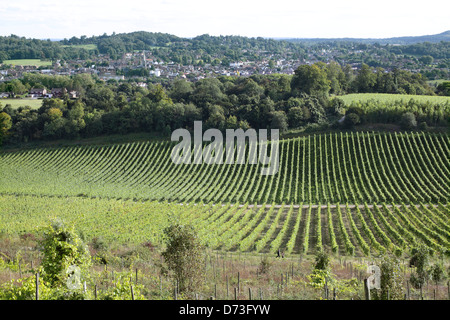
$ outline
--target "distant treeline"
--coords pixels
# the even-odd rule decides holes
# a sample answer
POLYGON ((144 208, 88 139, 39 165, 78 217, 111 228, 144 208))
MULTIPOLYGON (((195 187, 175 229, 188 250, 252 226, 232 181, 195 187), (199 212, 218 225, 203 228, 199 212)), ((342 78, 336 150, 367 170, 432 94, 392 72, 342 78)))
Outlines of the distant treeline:
POLYGON ((433 94, 433 90, 419 75, 404 71, 385 72, 365 66, 356 73, 350 68, 342 68, 336 63, 328 64, 319 63, 299 66, 293 76, 278 74, 247 77, 223 77, 202 79, 194 83, 184 80, 176 80, 164 87, 160 84, 149 83, 147 88, 134 85, 130 82, 104 81, 86 74, 69 77, 63 75, 58 77, 36 74, 25 74, 23 79, 1 84, 0 91, 20 87, 22 91, 32 87, 61 87, 78 91, 80 98, 73 100, 66 95, 63 99, 44 99, 42 107, 37 110, 22 108, 15 109, 7 105, 2 108, 2 123, 7 141, 18 142, 45 139, 92 137, 105 134, 140 132, 158 132, 169 135, 172 130, 182 127, 191 128, 195 120, 202 120, 205 128, 231 129, 242 128, 277 128, 282 131, 314 124, 338 125, 337 121, 347 112, 346 120, 342 125, 347 127, 366 122, 400 123, 405 112, 413 115, 412 123, 423 123, 428 126, 445 126, 449 117, 449 104, 437 104, 414 102, 405 105, 399 102, 382 105, 376 102, 351 106, 349 111, 338 95, 351 92, 377 92, 392 93, 433 94))
POLYGON ((443 65, 447 66, 450 58, 450 41, 444 41, 436 43, 425 42, 399 46, 363 43, 354 41, 327 41, 319 42, 275 40, 260 37, 252 38, 237 36, 217 36, 203 35, 192 38, 181 38, 173 35, 162 33, 154 33, 141 31, 129 33, 95 36, 88 37, 84 36, 57 41, 30 39, 13 35, 6 37, 0 37, 0 62, 9 59, 79 59, 84 60, 95 57, 99 54, 107 54, 112 59, 122 58, 123 53, 146 50, 162 61, 184 64, 199 65, 206 63, 220 63, 228 66, 230 62, 241 60, 257 61, 268 52, 274 56, 281 55, 286 58, 293 59, 306 59, 309 54, 314 54, 319 60, 321 50, 333 48, 339 51, 344 55, 350 50, 371 50, 365 63, 375 67, 377 61, 372 61, 370 57, 374 54, 381 58, 394 54, 398 56, 409 55, 417 57, 428 56, 434 59, 439 59, 443 65), (93 45, 97 46, 90 49, 80 45, 93 45))

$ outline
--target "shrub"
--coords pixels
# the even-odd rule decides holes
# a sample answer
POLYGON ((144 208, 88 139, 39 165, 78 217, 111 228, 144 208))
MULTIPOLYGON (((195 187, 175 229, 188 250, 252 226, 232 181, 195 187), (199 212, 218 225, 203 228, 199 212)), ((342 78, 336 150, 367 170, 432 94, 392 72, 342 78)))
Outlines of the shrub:
POLYGON ((349 113, 345 115, 344 123, 343 121, 345 127, 348 128, 352 128, 356 125, 360 123, 360 118, 358 114, 354 113, 349 113))
POLYGON ((200 286, 202 280, 204 257, 203 251, 204 249, 193 227, 188 225, 173 224, 164 229, 164 233, 167 245, 166 249, 162 254, 169 270, 173 272, 173 276, 178 282, 179 292, 188 291, 192 292, 200 286))
POLYGON ((401 128, 405 130, 410 130, 417 126, 417 122, 416 118, 414 114, 410 112, 406 112, 401 116, 400 123, 401 128))
POLYGON ((88 269, 91 264, 90 254, 87 247, 75 232, 73 226, 69 227, 65 226, 62 222, 56 221, 44 231, 44 236, 41 244, 43 248, 42 273, 44 280, 49 283, 52 288, 61 287, 65 286, 70 275, 66 271, 72 266, 76 266, 80 271, 80 276, 85 279, 88 277, 88 269))

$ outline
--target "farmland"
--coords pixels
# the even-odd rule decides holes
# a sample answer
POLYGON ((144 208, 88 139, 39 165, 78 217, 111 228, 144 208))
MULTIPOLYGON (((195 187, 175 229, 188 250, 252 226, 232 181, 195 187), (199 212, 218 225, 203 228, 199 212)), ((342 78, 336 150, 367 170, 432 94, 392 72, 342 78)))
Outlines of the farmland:
POLYGON ((387 94, 375 93, 377 94, 369 93, 356 93, 352 94, 348 94, 343 96, 338 97, 343 100, 346 105, 349 105, 353 102, 367 102, 372 100, 386 103, 389 103, 397 101, 402 101, 404 104, 412 100, 416 101, 421 103, 428 102, 432 104, 441 104, 450 103, 450 97, 446 96, 433 96, 419 95, 397 94, 387 94))
POLYGON ((12 60, 5 60, 4 59, 3 64, 7 65, 11 65, 16 66, 14 65, 25 66, 34 66, 38 67, 45 66, 51 66, 52 64, 52 62, 38 59, 16 59, 12 60))
POLYGON ((341 132, 328 134, 320 134, 280 141, 280 163, 278 174, 265 176, 260 174, 261 164, 229 165, 212 164, 190 165, 186 164, 174 165, 170 156, 173 145, 169 142, 138 142, 98 146, 92 145, 55 148, 45 148, 3 153, 0 158, 3 173, 0 179, 0 193, 7 194, 50 196, 79 196, 179 202, 195 202, 266 203, 289 204, 312 203, 345 203, 358 204, 379 202, 414 203, 447 203, 449 195, 449 140, 447 135, 419 133, 370 133, 341 132))
POLYGON ((327 204, 323 205, 303 204, 298 205, 254 204, 246 203, 241 205, 226 203, 209 204, 201 203, 180 204, 164 202, 73 197, 19 196, 5 195, 1 197, 0 216, 1 227, 0 232, 12 235, 17 234, 37 234, 39 230, 57 218, 77 226, 77 230, 88 239, 101 238, 107 243, 139 245, 148 242, 158 246, 163 246, 163 236, 162 231, 168 224, 171 218, 176 217, 180 223, 189 223, 195 225, 198 233, 205 245, 211 249, 233 252, 274 253, 279 249, 285 252, 288 256, 300 254, 304 255, 323 250, 344 256, 377 256, 384 253, 400 255, 406 252, 420 241, 424 241, 432 252, 443 252, 448 249, 450 238, 448 223, 450 212, 447 205, 422 203, 417 205, 376 204, 353 205, 345 204, 333 205, 327 204))
MULTIPOLYGON (((226 165, 174 165, 169 157, 173 144, 166 142, 143 142, 40 148, 2 153, 0 157, 2 172, 0 179, 0 243, 5 261, 0 267, 4 295, 17 287, 14 278, 29 284, 34 280, 35 266, 43 258, 32 248, 46 226, 59 221, 75 226, 76 230, 89 245, 95 265, 89 271, 91 276, 85 298, 90 299, 191 299, 195 296, 174 296, 176 285, 160 267, 161 256, 157 252, 165 246, 164 229, 174 222, 194 226, 198 238, 206 248, 203 275, 206 282, 195 295, 196 299, 205 299, 209 296, 225 299, 320 299, 359 299, 364 299, 363 279, 368 264, 379 264, 386 255, 398 257, 405 299, 446 299, 446 285, 425 286, 419 291, 410 287, 408 280, 414 272, 405 261, 417 245, 423 245, 437 261, 446 256, 450 247, 449 208, 449 141, 447 135, 423 133, 371 133, 341 132, 314 135, 280 141, 280 171, 274 176, 259 175, 260 164, 226 165), (331 262, 333 274, 328 286, 314 285, 311 279, 312 255, 327 251, 333 258, 331 262), (283 253, 283 259, 275 259, 278 249, 283 253)), ((42 284, 41 298, 52 299, 51 291, 42 284)), ((34 286, 28 285, 28 299, 34 299, 34 286)))
POLYGON ((38 109, 42 106, 43 100, 39 99, 11 99, 5 98, 7 99, 0 99, 0 103, 2 107, 4 107, 9 104, 12 108, 16 109, 20 107, 24 107, 28 106, 32 108, 33 109, 38 109))
POLYGON ((280 165, 278 175, 266 176, 260 174, 261 164, 199 165, 174 165, 169 157, 173 144, 166 142, 145 142, 32 149, 27 151, 5 152, 0 157, 1 168, 0 189, 2 195, 2 226, 4 232, 30 232, 32 228, 49 221, 52 215, 75 223, 90 237, 101 236, 112 241, 140 243, 147 240, 161 245, 161 232, 172 213, 203 229, 202 237, 211 248, 237 251, 272 252, 282 246, 290 253, 313 253, 323 248, 345 255, 367 255, 389 251, 400 253, 415 243, 416 236, 425 241, 432 250, 443 252, 449 249, 448 204, 450 187, 449 142, 447 135, 418 133, 357 133, 352 132, 315 135, 280 141, 280 165))

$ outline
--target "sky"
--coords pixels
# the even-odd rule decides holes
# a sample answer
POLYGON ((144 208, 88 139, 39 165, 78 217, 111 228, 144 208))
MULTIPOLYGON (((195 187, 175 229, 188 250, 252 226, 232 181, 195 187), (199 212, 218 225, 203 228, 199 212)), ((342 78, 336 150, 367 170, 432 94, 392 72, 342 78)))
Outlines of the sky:
POLYGON ((193 37, 204 34, 215 36, 222 35, 237 35, 249 37, 314 38, 338 38, 342 37, 363 38, 382 38, 402 36, 414 36, 435 34, 450 30, 450 1, 446 0, 431 1, 403 0, 363 0, 296 0, 228 0, 224 1, 204 0, 81 0, 70 2, 55 0, 0 0, 0 36, 7 36, 13 34, 27 38, 56 39, 107 34, 141 31, 169 33, 181 37, 193 37))

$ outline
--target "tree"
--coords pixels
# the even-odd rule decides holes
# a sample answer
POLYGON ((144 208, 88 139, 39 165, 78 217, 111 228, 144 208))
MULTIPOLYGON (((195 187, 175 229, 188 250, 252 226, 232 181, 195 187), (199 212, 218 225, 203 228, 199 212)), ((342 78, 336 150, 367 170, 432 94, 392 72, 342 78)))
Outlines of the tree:
POLYGON ((302 107, 298 106, 296 107, 294 107, 290 108, 287 114, 288 121, 289 125, 289 127, 294 128, 300 127, 304 119, 304 116, 302 107))
POLYGON ((185 80, 178 79, 173 82, 170 90, 169 95, 172 99, 178 102, 187 102, 189 98, 190 95, 194 90, 192 83, 185 80))
POLYGON ((173 276, 177 282, 180 292, 192 292, 199 287, 203 278, 204 249, 193 227, 189 225, 182 225, 178 223, 174 223, 164 229, 164 234, 166 242, 166 248, 162 255, 169 270, 173 272, 173 276))
POLYGON ((356 77, 355 81, 356 91, 362 93, 366 93, 373 92, 373 89, 376 83, 377 78, 376 75, 373 71, 368 65, 363 63, 356 77))
POLYGON ((0 115, 0 146, 5 136, 6 137, 8 133, 8 131, 12 126, 12 121, 10 115, 5 112, 1 112, 0 115))
POLYGON ((381 261, 380 270, 380 289, 375 291, 373 295, 375 300, 387 300, 389 296, 389 300, 398 300, 403 299, 402 280, 403 282, 402 272, 400 266, 400 261, 396 257, 383 256, 381 261))
POLYGON ((288 128, 288 119, 285 112, 281 111, 274 111, 269 115, 271 115, 271 119, 270 128, 273 129, 278 129, 282 132, 285 132, 288 128))
POLYGON ((360 117, 355 113, 350 113, 346 114, 343 122, 345 127, 350 129, 354 127, 356 125, 360 123, 360 117))
POLYGON ((426 246, 421 244, 417 248, 412 249, 412 256, 409 263, 410 267, 416 267, 415 272, 412 273, 410 279, 412 285, 417 289, 422 289, 429 275, 427 269, 429 252, 426 246))
POLYGON ((406 112, 401 116, 400 123, 402 129, 406 130, 410 130, 417 126, 417 122, 416 118, 414 114, 410 112, 406 112))
POLYGON ((316 64, 312 65, 301 65, 294 71, 294 75, 291 81, 291 92, 293 96, 298 96, 304 93, 308 95, 327 95, 330 90, 330 82, 327 77, 327 73, 317 65, 316 64))

